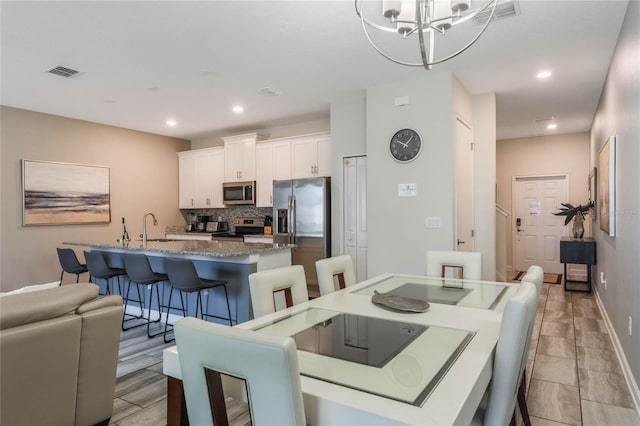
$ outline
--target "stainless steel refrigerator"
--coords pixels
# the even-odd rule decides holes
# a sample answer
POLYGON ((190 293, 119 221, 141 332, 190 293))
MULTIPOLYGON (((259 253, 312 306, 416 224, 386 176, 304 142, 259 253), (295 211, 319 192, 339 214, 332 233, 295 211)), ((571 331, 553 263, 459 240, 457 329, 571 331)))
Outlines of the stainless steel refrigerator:
POLYGON ((318 286, 315 268, 315 262, 320 259, 330 257, 331 244, 330 237, 330 177, 321 178, 311 178, 287 180, 277 180, 273 182, 273 233, 274 243, 287 243, 296 244, 296 248, 292 250, 292 264, 304 266, 308 286, 318 286))

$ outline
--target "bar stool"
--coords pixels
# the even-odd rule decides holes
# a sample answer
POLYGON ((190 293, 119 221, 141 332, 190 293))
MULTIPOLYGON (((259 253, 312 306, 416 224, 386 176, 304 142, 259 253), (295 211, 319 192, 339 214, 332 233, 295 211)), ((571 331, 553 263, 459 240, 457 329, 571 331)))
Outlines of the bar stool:
POLYGON ((57 248, 57 252, 60 264, 62 268, 60 279, 61 283, 63 278, 64 272, 75 274, 77 277, 76 283, 80 282, 79 281, 79 275, 88 271, 86 264, 81 264, 78 259, 75 253, 72 249, 68 248, 57 248))
MULTIPOLYGON (((139 292, 139 286, 150 286, 150 295, 148 312, 147 317, 147 334, 149 338, 163 334, 163 331, 152 334, 150 331, 150 325, 153 321, 155 323, 161 321, 163 305, 161 303, 159 290, 156 285, 163 281, 168 281, 168 276, 165 274, 157 273, 152 270, 147 256, 143 254, 131 253, 125 253, 123 256, 126 273, 130 281, 125 298, 129 300, 129 295, 131 283, 137 284, 139 292), (157 320, 151 320, 151 307, 153 302, 153 298, 154 288, 157 296, 157 302, 159 315, 157 320)), ((143 301, 141 300, 141 307, 143 307, 143 301)), ((127 328, 125 329, 133 328, 136 326, 127 328)))
POLYGON ((188 317, 188 305, 185 309, 183 294, 197 292, 196 301, 195 317, 198 318, 198 307, 200 310, 201 318, 209 317, 228 320, 231 327, 232 323, 228 295, 226 287, 227 281, 223 280, 212 280, 204 279, 199 277, 192 261, 187 259, 167 258, 165 261, 165 265, 171 287, 169 297, 169 301, 167 307, 167 320, 165 324, 164 338, 165 344, 175 339, 167 339, 166 334, 172 330, 174 325, 169 324, 168 318, 170 310, 181 310, 184 317, 188 317), (228 318, 210 314, 205 314, 202 303, 202 295, 200 291, 222 286, 225 296, 228 314, 228 318), (180 292, 181 309, 172 307, 171 302, 174 288, 180 292), (167 327, 172 326, 171 330, 167 327))
POLYGON ((106 284, 105 289, 106 294, 111 294, 115 292, 111 290, 111 281, 116 276, 118 284, 118 293, 121 294, 121 290, 120 277, 126 275, 126 271, 121 268, 113 268, 109 267, 102 253, 98 251, 84 251, 84 256, 87 263, 87 267, 91 278, 95 279, 104 279, 106 284))

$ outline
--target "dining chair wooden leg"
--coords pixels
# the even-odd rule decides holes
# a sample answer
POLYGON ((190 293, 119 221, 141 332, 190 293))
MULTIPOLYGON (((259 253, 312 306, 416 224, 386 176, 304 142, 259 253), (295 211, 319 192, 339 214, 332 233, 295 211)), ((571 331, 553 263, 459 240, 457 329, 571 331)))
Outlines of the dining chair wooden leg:
POLYGON ((520 382, 520 385, 518 389, 517 399, 519 408, 522 416, 523 422, 525 426, 531 426, 531 424, 526 403, 525 385, 524 384, 525 382, 524 375, 523 373, 523 378, 520 382))

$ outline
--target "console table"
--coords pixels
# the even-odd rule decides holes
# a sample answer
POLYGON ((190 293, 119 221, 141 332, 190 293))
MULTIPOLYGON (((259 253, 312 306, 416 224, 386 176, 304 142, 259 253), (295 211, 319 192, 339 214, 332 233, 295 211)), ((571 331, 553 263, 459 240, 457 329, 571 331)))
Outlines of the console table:
POLYGON ((591 273, 592 265, 596 264, 596 244, 593 238, 578 239, 567 237, 563 237, 560 241, 560 262, 564 263, 565 290, 574 291, 582 291, 591 292, 591 273), (567 263, 572 264, 583 264, 587 265, 587 281, 568 280, 567 272, 567 263), (568 282, 587 283, 587 290, 570 289, 566 286, 568 282))

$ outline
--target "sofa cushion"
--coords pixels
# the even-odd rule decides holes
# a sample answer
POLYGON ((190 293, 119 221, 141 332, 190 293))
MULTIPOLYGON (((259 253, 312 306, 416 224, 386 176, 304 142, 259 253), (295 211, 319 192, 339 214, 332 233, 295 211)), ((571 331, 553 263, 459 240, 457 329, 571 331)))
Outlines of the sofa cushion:
POLYGON ((44 290, 4 296, 0 300, 0 329, 4 329, 58 317, 74 311, 83 303, 98 297, 98 285, 88 284, 72 284, 44 290))

